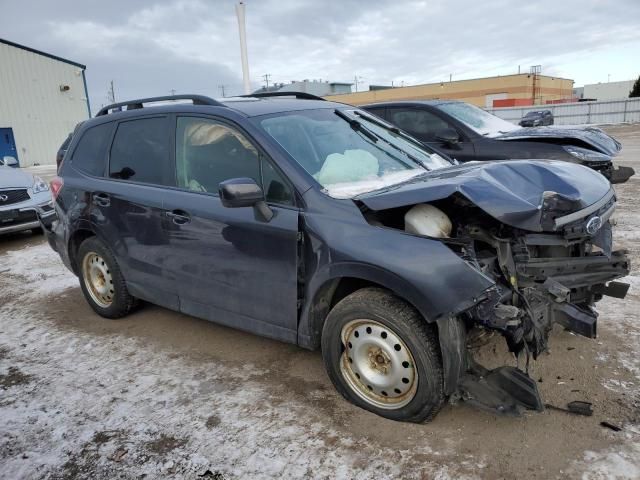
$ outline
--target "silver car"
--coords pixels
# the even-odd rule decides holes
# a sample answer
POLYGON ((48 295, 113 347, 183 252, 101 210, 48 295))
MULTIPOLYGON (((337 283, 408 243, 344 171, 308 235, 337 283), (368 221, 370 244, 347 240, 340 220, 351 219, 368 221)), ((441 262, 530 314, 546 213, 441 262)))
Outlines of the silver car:
POLYGON ((0 166, 0 235, 7 233, 41 228, 40 219, 44 225, 50 225, 55 217, 55 211, 52 204, 52 199, 49 187, 42 179, 20 168, 14 168, 7 166, 0 166))

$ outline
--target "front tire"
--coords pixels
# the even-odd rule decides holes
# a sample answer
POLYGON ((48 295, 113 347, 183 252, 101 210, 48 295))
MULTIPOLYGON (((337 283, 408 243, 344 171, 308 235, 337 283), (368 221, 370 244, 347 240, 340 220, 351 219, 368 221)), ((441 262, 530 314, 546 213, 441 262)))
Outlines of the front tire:
POLYGON ((322 352, 326 370, 336 389, 348 400, 364 409, 393 420, 419 423, 431 420, 439 411, 444 401, 442 365, 437 334, 434 326, 427 323, 414 308, 388 291, 377 288, 364 288, 342 299, 330 312, 324 326, 322 336, 322 352))
POLYGON ((97 237, 91 237, 82 242, 77 254, 80 285, 84 295, 89 304, 96 313, 105 318, 114 319, 126 316, 133 308, 135 304, 135 298, 130 295, 126 287, 126 283, 115 258, 111 251, 97 237))

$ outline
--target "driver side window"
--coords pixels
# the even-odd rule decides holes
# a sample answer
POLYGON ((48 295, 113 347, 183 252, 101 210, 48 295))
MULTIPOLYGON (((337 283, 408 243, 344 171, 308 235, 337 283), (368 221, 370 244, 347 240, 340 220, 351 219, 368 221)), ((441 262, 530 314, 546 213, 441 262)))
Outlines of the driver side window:
POLYGON ((220 182, 233 178, 246 177, 254 179, 260 185, 259 162, 258 152, 243 135, 224 124, 208 119, 192 117, 179 117, 177 121, 176 154, 177 183, 178 187, 198 192, 218 193, 218 186, 220 182))
POLYGON ((234 178, 246 177, 251 178, 264 190, 267 201, 292 205, 293 196, 291 190, 280 174, 268 161, 264 160, 253 145, 244 135, 228 125, 209 119, 193 117, 178 117, 176 133, 176 154, 177 186, 191 191, 218 194, 218 187, 221 182, 234 178), (261 172, 261 160, 263 164, 261 172))
POLYGON ((437 116, 425 110, 413 109, 388 109, 389 121, 420 140, 427 142, 434 142, 439 133, 451 127, 448 123, 437 116))

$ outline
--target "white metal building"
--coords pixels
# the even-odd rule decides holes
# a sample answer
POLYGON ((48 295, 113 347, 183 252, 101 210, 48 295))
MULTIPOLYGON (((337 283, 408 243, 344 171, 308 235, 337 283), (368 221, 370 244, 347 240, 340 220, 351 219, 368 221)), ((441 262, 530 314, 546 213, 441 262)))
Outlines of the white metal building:
POLYGON ((85 66, 81 64, 21 45, 0 38, 0 160, 7 155, 16 157, 20 166, 42 165, 55 163, 56 152, 65 139, 78 123, 90 117, 90 110, 85 77, 85 66))
POLYGON ((584 85, 583 98, 588 99, 592 99, 600 101, 625 99, 628 98, 634 84, 635 80, 628 80, 626 81, 619 81, 584 85))

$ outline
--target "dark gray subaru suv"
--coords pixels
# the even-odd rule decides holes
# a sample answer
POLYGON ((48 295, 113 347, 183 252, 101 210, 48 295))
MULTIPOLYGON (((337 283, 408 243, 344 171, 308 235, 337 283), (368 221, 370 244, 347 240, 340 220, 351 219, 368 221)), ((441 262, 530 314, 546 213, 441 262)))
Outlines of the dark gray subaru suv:
POLYGON ((321 348, 328 375, 341 394, 355 404, 390 419, 417 422, 432 419, 446 399, 462 399, 500 413, 517 414, 526 408, 540 410, 544 407, 534 381, 523 371, 507 365, 490 371, 475 362, 467 348, 468 336, 484 328, 501 333, 514 353, 535 357, 545 350, 554 322, 589 338, 596 335, 595 303, 605 295, 624 298, 628 285, 613 281, 630 271, 626 253, 613 250, 610 218, 615 206, 615 194, 605 177, 584 166, 557 161, 472 162, 457 166, 384 121, 352 106, 317 100, 304 93, 218 100, 196 95, 137 100, 108 106, 78 128, 52 187, 58 219, 48 231, 49 242, 79 279, 86 299, 97 313, 110 319, 127 315, 141 300, 307 348, 321 348))

